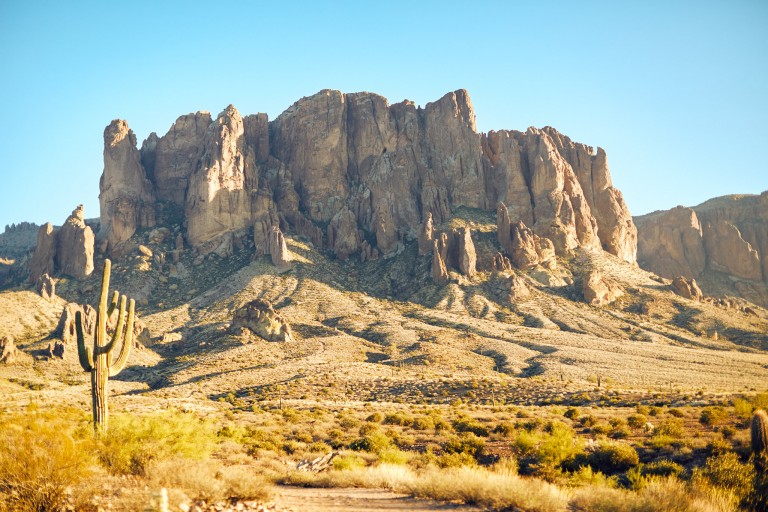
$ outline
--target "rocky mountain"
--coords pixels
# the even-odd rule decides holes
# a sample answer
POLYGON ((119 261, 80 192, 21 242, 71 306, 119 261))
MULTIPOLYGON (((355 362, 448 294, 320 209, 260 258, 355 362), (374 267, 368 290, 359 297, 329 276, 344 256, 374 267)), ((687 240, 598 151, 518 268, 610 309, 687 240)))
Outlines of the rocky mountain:
POLYGON ((759 195, 734 195, 712 199, 692 208, 679 206, 670 210, 654 212, 634 219, 638 229, 638 263, 643 267, 667 278, 684 277, 696 279, 705 294, 716 295, 730 294, 740 296, 762 306, 768 306, 768 190, 759 195))
POLYGON ((137 229, 153 226, 161 216, 177 215, 183 220, 186 243, 202 255, 215 251, 224 256, 250 231, 257 255, 270 253, 270 241, 275 229, 291 231, 343 259, 358 255, 362 260, 391 255, 403 249, 403 243, 416 238, 429 217, 437 224, 446 221, 458 206, 494 211, 500 202, 506 204, 511 222, 522 222, 538 236, 550 240, 558 255, 579 247, 601 248, 631 263, 636 258, 636 231, 621 193, 612 186, 604 150, 575 143, 552 128, 477 133, 473 107, 466 91, 457 90, 422 108, 409 101, 390 105, 384 97, 370 93, 345 94, 338 91, 326 90, 301 99, 270 123, 265 114, 242 116, 231 104, 214 119, 205 111, 181 116, 163 137, 152 133, 138 149, 135 137, 125 121, 115 120, 105 129, 104 170, 100 184, 101 224, 99 235, 105 250, 113 256, 127 253, 125 244, 137 229))

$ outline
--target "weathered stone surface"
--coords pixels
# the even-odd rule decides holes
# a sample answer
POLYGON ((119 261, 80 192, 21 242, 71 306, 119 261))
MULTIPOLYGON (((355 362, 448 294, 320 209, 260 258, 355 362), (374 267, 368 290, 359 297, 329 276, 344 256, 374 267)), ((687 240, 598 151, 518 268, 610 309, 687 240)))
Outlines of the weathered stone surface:
POLYGON ((130 238, 138 228, 152 226, 155 222, 155 197, 152 184, 148 179, 141 163, 141 155, 136 146, 137 142, 135 136, 125 120, 114 120, 104 130, 104 168, 100 183, 100 226, 99 237, 107 239, 108 250, 130 238))
POLYGON ((48 345, 47 354, 49 358, 54 358, 54 357, 62 359, 64 358, 65 351, 66 347, 64 343, 60 341, 54 341, 48 345))
POLYGON ((53 334, 59 338, 66 344, 77 343, 75 318, 78 311, 83 315, 83 327, 84 335, 88 338, 93 336, 96 326, 96 310, 89 305, 83 306, 77 303, 71 302, 65 305, 56 328, 53 334))
POLYGON ((433 281, 434 282, 439 285, 443 285, 448 282, 449 276, 443 255, 445 252, 445 235, 443 232, 442 237, 433 241, 432 277, 433 281))
POLYGON ((53 225, 50 223, 46 223, 39 228, 37 236, 37 243, 30 265, 29 283, 37 283, 43 274, 54 275, 54 261, 56 249, 56 238, 53 225))
POLYGON ((768 221, 768 191, 758 195, 740 195, 715 198, 692 208, 678 207, 668 211, 656 212, 635 219, 638 229, 638 263, 643 267, 669 279, 678 276, 696 279, 707 294, 713 295, 734 294, 760 305, 768 306, 768 221))
POLYGON ((585 301, 589 304, 599 307, 609 304, 624 294, 620 286, 612 281, 606 278, 596 271, 591 271, 583 277, 582 287, 582 291, 585 301))
POLYGON ((434 229, 433 220, 431 212, 428 212, 424 221, 419 228, 418 245, 420 257, 421 256, 429 254, 432 250, 434 245, 433 243, 434 237, 434 229))
POLYGON ((9 365, 14 363, 18 357, 18 350, 15 345, 15 339, 11 336, 4 336, 0 338, 0 363, 4 363, 9 365))
POLYGON ((289 324, 284 317, 273 309, 272 305, 269 301, 261 299, 257 299, 248 303, 235 311, 231 327, 233 331, 238 332, 243 329, 247 329, 268 341, 293 341, 293 335, 289 324))
POLYGON ((344 260, 348 259, 350 255, 359 250, 362 239, 361 234, 357 228, 357 223, 354 215, 349 209, 345 208, 337 213, 331 220, 328 226, 327 238, 328 240, 328 248, 334 252, 338 258, 344 260))
POLYGON ((230 104, 210 126, 205 135, 205 140, 200 167, 190 175, 185 204, 185 214, 187 221, 187 239, 190 244, 200 248, 205 253, 218 247, 217 238, 227 233, 251 227, 251 190, 258 187, 258 176, 251 160, 246 158, 244 144, 244 131, 243 120, 238 111, 230 104))
POLYGON ((504 256, 501 252, 497 252, 494 256, 493 260, 492 265, 493 270, 500 272, 508 272, 512 270, 511 262, 508 257, 504 256))
POLYGON ((703 271, 706 263, 706 254, 703 242, 702 228, 695 210, 679 206, 674 209, 637 218, 636 223, 638 227, 638 262, 640 266, 653 271, 662 277, 673 278, 677 276, 696 277, 703 271))
POLYGON ((49 274, 45 273, 39 279, 37 283, 37 288, 41 296, 46 300, 50 302, 54 302, 56 298, 56 293, 55 288, 56 284, 56 280, 52 278, 49 274))
POLYGON ((155 193, 158 199, 170 201, 181 207, 185 205, 185 195, 192 173, 196 170, 205 148, 205 137, 212 122, 211 114, 207 112, 197 112, 179 117, 165 135, 156 140, 153 163, 148 163, 148 158, 144 156, 146 146, 151 146, 151 141, 142 144, 142 157, 148 176, 154 185, 155 193))
MULTIPOLYGON (((376 252, 385 257, 398 253, 408 241, 418 238, 421 256, 432 249, 430 230, 449 219, 453 208, 460 206, 489 210, 502 200, 511 205, 507 215, 509 223, 523 221, 538 237, 549 238, 558 252, 564 253, 578 246, 601 247, 631 262, 634 258, 634 227, 620 193, 612 187, 604 152, 574 143, 551 128, 521 132, 506 131, 477 134, 473 106, 465 89, 452 92, 422 108, 407 100, 390 106, 385 98, 372 93, 344 93, 326 90, 299 100, 270 124, 264 114, 242 118, 231 105, 213 123, 205 112, 180 117, 165 137, 150 136, 144 143, 139 159, 127 127, 117 124, 110 130, 123 136, 107 138, 106 156, 126 163, 120 175, 133 176, 146 170, 158 199, 184 206, 188 243, 204 254, 215 249, 224 233, 253 229, 257 255, 264 254, 273 225, 307 238, 319 249, 326 247, 343 259, 355 254, 366 260, 376 252)), ((114 166, 105 163, 105 177, 114 166)), ((139 189, 135 182, 127 190, 139 189)))
POLYGON ((56 234, 56 250, 55 257, 56 267, 59 273, 69 275, 78 279, 82 279, 90 275, 94 269, 93 259, 95 238, 91 228, 84 222, 84 210, 80 204, 73 212, 56 234))
POLYGON ((466 276, 471 277, 475 275, 477 258, 474 244, 471 235, 471 230, 465 226, 461 231, 459 237, 458 249, 459 271, 466 276))
POLYGON ((273 226, 269 244, 269 248, 272 264, 279 268, 286 268, 290 266, 291 257, 283 234, 278 226, 273 226))
POLYGON ((703 293, 697 284, 695 279, 679 276, 673 280, 670 286, 674 293, 680 296, 691 300, 700 301, 703 297, 703 293))
POLYGON ((513 303, 527 299, 530 295, 530 291, 524 279, 517 275, 511 275, 507 281, 509 291, 508 294, 508 300, 513 303))

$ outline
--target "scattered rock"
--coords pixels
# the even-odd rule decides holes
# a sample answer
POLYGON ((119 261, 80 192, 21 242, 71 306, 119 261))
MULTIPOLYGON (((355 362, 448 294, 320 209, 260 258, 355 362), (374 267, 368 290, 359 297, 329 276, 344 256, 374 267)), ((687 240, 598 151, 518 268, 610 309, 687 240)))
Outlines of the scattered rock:
POLYGON ((679 276, 673 280, 670 286, 673 292, 680 296, 690 300, 701 301, 703 297, 703 293, 693 278, 687 278, 679 276))
POLYGON ((9 365, 14 363, 17 359, 18 355, 18 351, 15 345, 15 339, 11 336, 4 336, 0 338, 0 363, 4 363, 9 365))
POLYGON ((525 279, 517 275, 513 275, 507 280, 508 292, 508 300, 513 303, 521 301, 528 298, 530 295, 530 291, 525 281, 525 279))
POLYGON ((268 341, 293 341, 293 336, 291 328, 286 319, 279 313, 275 311, 269 301, 262 299, 256 299, 246 304, 234 312, 231 329, 235 332, 242 332, 243 329, 247 329, 268 341))
POLYGON ((65 344, 60 341, 55 341, 49 344, 47 350, 47 354, 50 359, 56 357, 62 359, 64 358, 65 348, 65 344))
POLYGON ((583 277, 582 291, 585 301, 589 304, 599 307, 609 304, 624 294, 620 286, 612 281, 603 277, 598 271, 591 271, 583 277))
POLYGON ((492 268, 496 271, 501 272, 509 272, 512 270, 512 266, 510 260, 500 252, 497 252, 494 256, 492 264, 492 268))
POLYGON ((179 342, 184 338, 180 332, 167 332, 162 335, 161 343, 165 344, 170 343, 179 342))
POLYGON ((152 250, 148 247, 144 245, 138 245, 137 249, 140 254, 148 258, 152 258, 153 254, 152 250))

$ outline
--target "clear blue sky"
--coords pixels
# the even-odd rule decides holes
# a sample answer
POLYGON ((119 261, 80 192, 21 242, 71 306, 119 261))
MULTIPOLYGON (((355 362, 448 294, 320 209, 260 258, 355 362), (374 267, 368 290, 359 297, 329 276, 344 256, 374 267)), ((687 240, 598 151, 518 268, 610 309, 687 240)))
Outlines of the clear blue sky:
POLYGON ((766 0, 591 2, 561 1, 466 1, 234 2, 49 2, 0 0, 0 226, 24 220, 61 224, 76 205, 83 202, 88 217, 98 217, 98 181, 102 170, 103 128, 114 118, 126 119, 141 141, 153 130, 163 135, 178 116, 201 109, 217 114, 231 102, 243 113, 267 112, 271 120, 296 100, 325 88, 378 92, 394 103, 408 98, 422 105, 460 87, 470 90, 480 130, 551 125, 575 140, 606 149, 615 184, 622 190, 633 214, 702 202, 710 197, 733 193, 758 193, 768 188, 768 6, 766 0))

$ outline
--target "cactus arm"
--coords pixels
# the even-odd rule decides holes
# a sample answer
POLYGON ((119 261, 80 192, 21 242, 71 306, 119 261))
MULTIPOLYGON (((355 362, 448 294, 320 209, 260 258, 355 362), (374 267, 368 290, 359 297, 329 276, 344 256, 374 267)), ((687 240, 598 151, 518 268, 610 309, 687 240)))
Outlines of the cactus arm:
POLYGON ((79 358, 81 366, 83 370, 89 372, 93 370, 93 358, 92 351, 85 345, 85 338, 83 330, 82 313, 78 310, 75 317, 76 332, 79 358))
POLYGON ((127 297, 123 294, 120 305, 118 320, 115 330, 110 340, 107 345, 99 349, 99 353, 111 354, 122 334, 124 325, 127 297))
POLYGON ((112 301, 110 303, 107 312, 107 317, 110 318, 114 311, 117 306, 119 297, 119 292, 115 291, 113 295, 112 301))
POLYGON ((109 376, 112 377, 117 375, 125 366, 133 344, 133 331, 135 315, 134 313, 135 305, 135 300, 131 298, 129 307, 127 323, 125 334, 123 338, 123 343, 118 357, 109 367, 109 376))

